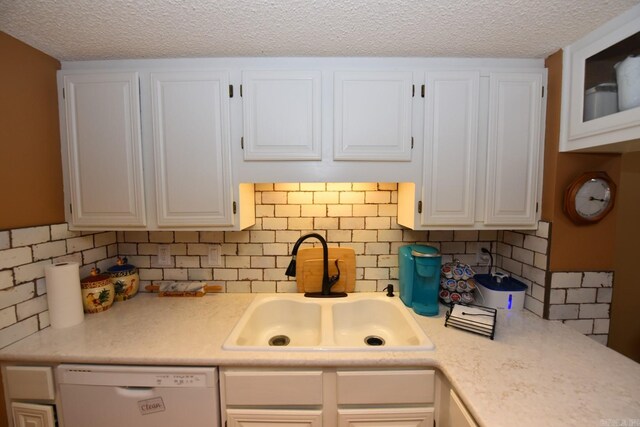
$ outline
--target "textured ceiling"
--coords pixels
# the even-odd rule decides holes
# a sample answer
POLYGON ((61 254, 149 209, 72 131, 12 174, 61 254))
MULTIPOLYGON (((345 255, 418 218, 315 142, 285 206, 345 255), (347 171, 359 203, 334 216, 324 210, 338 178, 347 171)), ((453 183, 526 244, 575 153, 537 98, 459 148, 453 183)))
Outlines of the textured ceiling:
POLYGON ((397 56, 448 57, 512 57, 543 58, 578 39, 607 21, 637 4, 640 0, 326 0, 0 0, 0 29, 60 60, 189 57, 252 56, 397 56))

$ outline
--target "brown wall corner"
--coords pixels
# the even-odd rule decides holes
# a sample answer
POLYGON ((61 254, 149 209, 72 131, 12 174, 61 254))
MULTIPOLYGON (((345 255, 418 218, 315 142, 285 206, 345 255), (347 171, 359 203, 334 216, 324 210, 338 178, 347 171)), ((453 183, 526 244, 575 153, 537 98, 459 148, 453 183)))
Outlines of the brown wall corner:
POLYGON ((548 258, 550 271, 613 271, 616 221, 616 208, 603 220, 598 224, 583 226, 573 224, 563 212, 564 190, 578 176, 587 171, 606 171, 617 184, 620 179, 620 154, 559 153, 559 146, 562 81, 562 53, 561 49, 546 59, 545 64, 548 69, 548 89, 545 140, 542 209, 542 219, 553 224, 548 258))
POLYGON ((0 230, 64 222, 63 193, 56 73, 60 68, 59 61, 28 45, 0 31, 0 53, 2 60, 0 71, 0 81, 2 85, 2 99, 0 103, 0 197, 4 206, 0 211, 0 230))
POLYGON ((553 215, 555 203, 555 187, 557 167, 556 161, 559 153, 560 120, 562 83, 562 65, 563 51, 561 49, 546 59, 545 64, 548 70, 546 126, 545 133, 543 186, 541 214, 542 220, 550 222, 553 220, 553 215))

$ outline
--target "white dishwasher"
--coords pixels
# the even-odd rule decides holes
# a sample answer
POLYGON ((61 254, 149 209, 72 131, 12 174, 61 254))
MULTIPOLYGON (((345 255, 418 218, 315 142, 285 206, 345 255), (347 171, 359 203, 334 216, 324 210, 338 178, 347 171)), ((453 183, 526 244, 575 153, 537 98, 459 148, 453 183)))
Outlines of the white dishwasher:
POLYGON ((56 370, 56 379, 59 387, 61 412, 59 416, 64 427, 171 427, 179 426, 200 427, 220 427, 218 380, 216 368, 184 367, 150 367, 103 365, 67 365, 59 365, 56 370))

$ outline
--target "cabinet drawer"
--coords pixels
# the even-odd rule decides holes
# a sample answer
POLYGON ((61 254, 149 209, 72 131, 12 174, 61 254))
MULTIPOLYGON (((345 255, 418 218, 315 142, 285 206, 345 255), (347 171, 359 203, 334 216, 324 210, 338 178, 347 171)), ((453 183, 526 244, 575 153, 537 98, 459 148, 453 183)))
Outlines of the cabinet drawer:
POLYGON ((52 371, 51 367, 21 366, 7 366, 5 371, 7 388, 7 397, 11 399, 51 400, 55 398, 54 391, 54 385, 52 371))
POLYGON ((322 371, 224 371, 223 375, 224 379, 224 394, 227 405, 322 405, 322 371))
POLYGON ((337 398, 338 404, 399 404, 430 403, 434 401, 434 386, 435 376, 433 370, 397 370, 393 371, 337 371, 337 398))

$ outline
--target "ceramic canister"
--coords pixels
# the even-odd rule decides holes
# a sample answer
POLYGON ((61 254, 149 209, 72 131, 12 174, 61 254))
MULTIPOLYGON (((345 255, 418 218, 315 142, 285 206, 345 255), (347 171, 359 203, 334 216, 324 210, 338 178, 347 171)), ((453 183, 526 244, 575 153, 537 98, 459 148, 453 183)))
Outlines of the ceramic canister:
POLYGON ((111 307, 114 301, 115 293, 114 286, 109 275, 105 274, 101 274, 99 269, 93 268, 90 275, 81 280, 81 288, 84 310, 87 313, 96 313, 104 311, 111 307))
POLYGON ((618 63, 614 66, 616 73, 618 84, 618 102, 619 110, 622 111, 640 106, 640 56, 628 56, 625 60, 618 63))
POLYGON ((138 271, 136 267, 128 263, 127 258, 122 258, 118 257, 116 265, 109 268, 108 271, 115 289, 115 297, 116 301, 123 301, 131 298, 137 294, 139 287, 139 278, 138 271))

